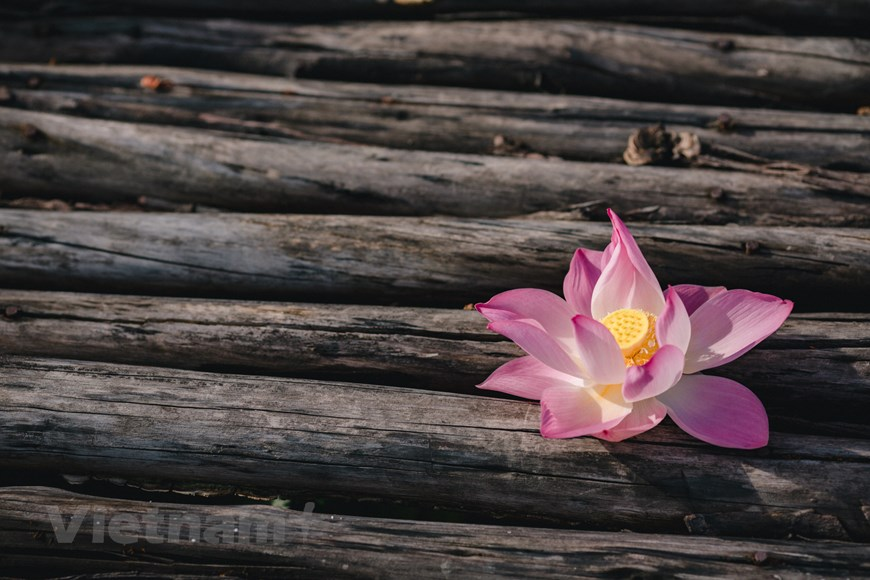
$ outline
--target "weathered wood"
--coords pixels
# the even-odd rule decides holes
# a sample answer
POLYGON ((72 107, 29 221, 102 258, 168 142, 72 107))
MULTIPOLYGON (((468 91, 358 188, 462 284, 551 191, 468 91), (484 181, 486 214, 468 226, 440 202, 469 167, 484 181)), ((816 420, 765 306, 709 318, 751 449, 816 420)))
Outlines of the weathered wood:
POLYGON ((655 534, 615 533, 367 518, 310 513, 263 506, 215 506, 150 502, 99 498, 49 488, 16 487, 0 489, 0 554, 5 574, 31 575, 63 566, 65 573, 140 571, 148 574, 219 571, 222 577, 302 577, 407 578, 411 570, 417 578, 517 578, 640 577, 652 574, 678 578, 703 577, 768 578, 772 576, 809 578, 856 577, 870 573, 865 546, 836 542, 742 540, 655 534), (51 525, 63 515, 63 527, 77 511, 83 515, 77 534, 71 532, 69 541, 51 525), (120 522, 126 515, 130 522, 113 541, 105 524, 94 525, 102 519, 120 522), (201 522, 199 534, 186 526, 177 533, 169 524, 174 521, 201 522), (269 530, 258 543, 255 524, 269 530), (125 553, 125 558, 106 559, 107 553, 125 553), (145 526, 153 520, 149 536, 145 526))
POLYGON ((246 377, 85 362, 5 357, 0 382, 0 463, 4 468, 246 486, 291 493, 345 493, 356 497, 404 498, 529 519, 541 518, 595 529, 670 532, 690 531, 715 535, 785 538, 791 532, 815 538, 870 540, 866 508, 870 446, 867 441, 772 433, 770 446, 752 453, 716 449, 664 425, 639 438, 613 445, 590 438, 547 440, 540 437, 537 406, 531 403, 390 387, 262 377, 246 377))
POLYGON ((272 141, 180 128, 88 119, 0 108, 0 159, 4 165, 0 185, 6 195, 68 196, 74 199, 130 202, 142 196, 244 211, 332 212, 339 205, 341 213, 417 215, 508 216, 540 211, 565 211, 585 202, 607 203, 630 217, 634 209, 654 221, 723 223, 736 222, 778 225, 870 225, 870 174, 844 173, 817 183, 814 177, 791 173, 776 175, 570 162, 425 152, 289 140, 272 141))
POLYGON ((865 104, 870 84, 870 41, 856 39, 776 37, 705 33, 625 25, 556 20, 423 22, 360 22, 331 25, 281 25, 235 21, 93 18, 84 20, 60 19, 46 23, 14 22, 0 26, 0 61, 26 62, 168 64, 325 79, 449 85, 589 94, 658 101, 807 107, 850 112, 865 104))
POLYGON ((69 88, 86 84, 114 86, 116 80, 128 88, 140 86, 142 76, 153 75, 168 79, 175 87, 164 96, 176 91, 183 95, 212 90, 228 92, 239 91, 263 95, 300 96, 367 101, 473 107, 478 110, 493 107, 530 112, 561 111, 567 115, 575 113, 601 119, 655 121, 666 120, 700 126, 707 123, 723 112, 740 111, 740 121, 756 129, 776 127, 847 132, 858 128, 866 131, 870 120, 852 115, 771 109, 727 108, 685 104, 664 104, 560 94, 532 93, 418 85, 402 85, 313 80, 170 66, 153 65, 4 63, 0 63, 0 79, 13 86, 27 86, 27 81, 38 88, 69 88), (675 119, 668 118, 669 111, 680 116, 675 119))
POLYGON ((701 139, 705 155, 727 158, 743 153, 763 159, 785 161, 836 169, 870 171, 870 117, 747 109, 640 103, 570 96, 511 94, 451 88, 355 85, 345 83, 289 80, 234 74, 219 74, 165 67, 0 65, 0 85, 5 85, 10 93, 2 105, 27 109, 125 121, 178 125, 264 135, 403 148, 481 154, 543 155, 583 161, 621 162, 628 136, 641 127, 663 123, 675 131, 691 131, 701 139), (174 87, 167 93, 139 89, 140 79, 150 74, 167 80, 174 87), (499 136, 509 145, 494 145, 499 136))
POLYGON ((289 17, 345 18, 352 17, 389 17, 416 18, 444 14, 494 13, 498 18, 520 14, 534 14, 634 20, 645 19, 684 26, 733 27, 767 32, 804 31, 831 33, 844 33, 866 35, 870 5, 866 0, 789 0, 772 3, 761 0, 743 0, 739 2, 728 2, 678 0, 663 4, 654 0, 538 0, 534 2, 519 0, 440 0, 436 1, 343 0, 293 1, 270 0, 254 3, 232 0, 216 2, 203 2, 199 0, 128 0, 109 2, 98 0, 6 0, 0 12, 14 16, 40 15, 51 16, 109 14, 170 14, 213 17, 217 15, 264 18, 289 17))
MULTIPOLYGON (((3 290, 0 294, 0 312, 9 313, 0 319, 0 353, 89 360, 211 371, 252 373, 409 386, 434 390, 484 394, 473 387, 503 363, 523 353, 516 346, 485 330, 486 322, 477 312, 439 309, 226 301, 3 290)), ((731 377, 753 388, 768 409, 773 430, 870 438, 870 387, 870 318, 864 315, 795 314, 776 335, 736 361, 715 370, 714 374, 731 377)))
MULTIPOLYGON (((6 287, 39 289, 236 297, 349 302, 388 303, 398 300, 407 305, 456 306, 489 299, 496 292, 530 285, 559 291, 571 256, 577 247, 602 248, 610 241, 610 224, 507 220, 476 220, 347 216, 288 216, 237 214, 61 213, 5 209, 0 215, 0 279, 6 287)), ((691 283, 749 288, 794 299, 802 310, 860 310, 867 307, 870 233, 857 229, 666 226, 637 225, 631 229, 662 284, 691 283)))

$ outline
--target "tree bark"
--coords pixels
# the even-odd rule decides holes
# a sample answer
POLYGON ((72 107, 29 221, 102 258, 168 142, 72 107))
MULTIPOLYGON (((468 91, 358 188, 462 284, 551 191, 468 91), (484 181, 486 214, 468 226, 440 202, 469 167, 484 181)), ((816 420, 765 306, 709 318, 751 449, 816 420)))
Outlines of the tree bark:
MULTIPOLYGON (((571 160, 621 163, 629 135, 640 128, 662 123, 675 132, 692 132, 700 138, 704 154, 717 158, 756 158, 763 162, 784 161, 829 169, 870 171, 867 149, 870 144, 870 117, 764 110, 642 103, 571 96, 535 95, 449 88, 394 86, 278 79, 226 73, 220 74, 164 67, 0 65, 0 82, 10 90, 4 106, 98 118, 332 142, 460 153, 526 156, 552 156, 571 160), (151 74, 173 84, 170 93, 152 92, 139 88, 140 79, 151 74)), ((764 162, 757 169, 764 172, 764 162)))
POLYGON ((66 574, 100 573, 100 578, 128 577, 134 570, 154 578, 184 573, 217 574, 224 578, 248 577, 269 578, 305 577, 406 578, 412 569, 415 577, 518 578, 638 577, 653 574, 681 577, 768 578, 772 575, 807 578, 856 577, 870 572, 865 554, 866 547, 847 543, 724 539, 658 534, 635 534, 395 520, 329 515, 262 506, 227 506, 147 502, 93 497, 50 488, 16 487, 0 489, 0 526, 5 574, 28 576, 52 574, 62 567, 66 574), (77 533, 70 533, 70 542, 60 542, 66 535, 52 526, 52 520, 78 513, 84 515, 77 533), (122 542, 138 537, 134 543, 116 543, 106 529, 94 523, 101 517, 119 522, 126 516, 131 523, 112 532, 122 542), (201 521, 199 541, 189 542, 191 528, 201 521), (270 532, 258 541, 254 524, 263 525, 270 532), (170 521, 189 522, 175 533, 170 521), (107 552, 125 553, 125 558, 106 559, 107 552))
MULTIPOLYGON (((386 304, 396 301, 409 305, 456 306, 489 299, 496 292, 533 285, 559 292, 571 255, 577 247, 604 248, 612 236, 609 224, 510 220, 476 220, 334 216, 286 216, 239 214, 177 214, 57 212, 6 210, 0 213, 0 276, 7 287, 38 289, 238 297, 386 304)), ((752 289, 794 299, 802 310, 842 310, 867 308, 869 233, 855 229, 670 226, 633 226, 632 231, 663 284, 694 283, 752 289)))
MULTIPOLYGON (((500 365, 524 353, 517 347, 485 329, 486 322, 477 312, 416 308, 224 301, 3 290, 0 294, 0 328, 0 352, 19 355, 90 360, 208 371, 262 374, 397 385, 471 394, 497 394, 474 388, 500 365)), ((711 372, 740 381, 757 393, 767 408, 773 430, 821 435, 870 438, 870 389, 870 318, 855 314, 796 314, 772 337, 737 360, 711 372)))
POLYGON ((870 226, 870 176, 844 173, 823 183, 798 174, 766 175, 737 172, 583 163, 411 151, 288 140, 251 139, 198 130, 88 119, 0 108, 0 158, 4 164, 0 185, 8 195, 30 195, 104 201, 133 201, 142 196, 240 211, 286 211, 306 213, 353 213, 409 215, 510 216, 549 210, 570 216, 574 207, 593 204, 593 217, 603 218, 606 203, 631 218, 633 212, 653 221, 719 223, 739 222, 766 225, 870 226))
POLYGON ((265 74, 352 81, 428 84, 575 93, 657 101, 809 108, 852 113, 865 102, 870 85, 870 41, 856 39, 776 37, 710 33, 604 23, 552 20, 424 22, 359 22, 331 25, 297 24, 269 24, 224 20, 195 20, 92 18, 86 20, 60 19, 49 22, 12 22, 0 26, 0 60, 15 62, 114 63, 191 66, 265 74))
POLYGON ((590 438, 551 440, 541 438, 536 404, 392 387, 260 377, 245 377, 105 364, 6 357, 0 383, 0 462, 5 468, 128 478, 233 485, 294 494, 311 492, 422 501, 531 520, 537 518, 595 529, 673 533, 685 530, 722 536, 785 537, 793 533, 813 538, 870 540, 866 507, 868 441, 773 434, 769 447, 751 452, 714 449, 666 426, 616 445, 590 438))

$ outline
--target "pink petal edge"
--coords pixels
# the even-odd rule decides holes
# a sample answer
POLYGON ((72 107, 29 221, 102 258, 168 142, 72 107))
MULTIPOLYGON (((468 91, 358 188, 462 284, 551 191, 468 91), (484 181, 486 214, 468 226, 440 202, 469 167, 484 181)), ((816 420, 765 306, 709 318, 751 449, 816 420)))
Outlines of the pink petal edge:
POLYGON ((719 366, 736 359, 766 338, 779 328, 791 312, 794 303, 774 296, 743 290, 730 290, 716 295, 697 309, 690 317, 692 329, 691 339, 686 354, 686 373, 692 373, 719 366))
POLYGON ((630 414, 615 426, 593 434, 595 437, 612 442, 618 442, 650 430, 661 422, 667 414, 667 408, 654 398, 634 403, 630 414))
POLYGON ((563 281, 563 293, 567 302, 576 314, 591 315, 591 303, 592 293, 601 273, 603 253, 596 251, 579 248, 575 252, 570 264, 569 270, 563 281))
POLYGON ((765 446, 768 442, 768 418, 762 403, 751 391, 741 384, 726 378, 704 375, 685 375, 676 385, 657 398, 667 407, 668 414, 679 427, 694 437, 711 444, 723 447, 743 449, 753 449, 765 446))
POLYGON ((507 362, 494 371, 487 379, 477 386, 480 389, 497 391, 528 399, 539 400, 546 389, 557 386, 566 387, 583 386, 582 379, 570 376, 555 370, 531 356, 524 356, 507 362))
POLYGON ((581 371, 574 360, 557 340, 552 337, 535 321, 526 319, 527 320, 499 320, 489 323, 488 328, 509 338, 527 353, 553 369, 574 376, 582 377, 581 371))
POLYGON ((674 345, 666 345, 659 349, 647 363, 641 366, 632 366, 627 369, 622 391, 624 399, 629 402, 635 402, 658 396, 674 386, 679 380, 682 375, 684 360, 683 352, 674 345))
POLYGON ((713 297, 727 290, 724 286, 711 287, 689 284, 682 284, 671 287, 678 294, 686 309, 689 317, 703 304, 713 297))
POLYGON ((631 412, 631 404, 625 402, 622 398, 617 385, 584 388, 570 387, 555 387, 545 390, 541 399, 541 435, 546 438, 568 438, 592 434, 609 429, 621 422, 631 412))
POLYGON ((618 242, 611 258, 604 268, 592 294, 591 307, 593 317, 599 320, 611 312, 624 308, 631 308, 643 310, 655 315, 659 314, 664 306, 664 296, 657 282, 651 282, 642 275, 633 263, 629 255, 630 251, 624 243, 618 242))
POLYGON ((529 319, 536 320, 549 335, 564 342, 566 346, 573 347, 573 329, 570 320, 575 313, 565 300, 553 293, 545 290, 530 288, 523 288, 508 291, 498 294, 485 303, 477 304, 476 309, 490 321, 529 319))
POLYGON ((589 317, 582 315, 576 315, 572 319, 577 346, 577 357, 580 362, 581 374, 597 384, 620 384, 624 381, 626 369, 623 355, 612 333, 601 323, 589 317))
POLYGON ((673 288, 669 288, 665 295, 665 305, 656 322, 656 337, 660 346, 671 345, 675 346, 685 353, 688 347, 691 336, 691 325, 689 315, 678 294, 673 288))

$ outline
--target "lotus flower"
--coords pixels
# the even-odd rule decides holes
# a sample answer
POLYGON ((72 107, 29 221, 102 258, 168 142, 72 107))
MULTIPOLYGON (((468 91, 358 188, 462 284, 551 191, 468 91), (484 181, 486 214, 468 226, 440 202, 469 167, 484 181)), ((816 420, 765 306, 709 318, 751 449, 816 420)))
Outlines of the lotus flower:
POLYGON ((488 328, 511 339, 529 355, 505 363, 478 387, 541 401, 541 434, 549 439, 590 435, 610 441, 620 441, 653 428, 668 414, 677 425, 692 436, 717 446, 746 449, 764 447, 768 441, 768 417, 759 399, 744 386, 732 380, 700 373, 734 360, 776 331, 790 314, 793 302, 751 291, 689 285, 670 286, 665 294, 626 226, 612 211, 607 211, 613 225, 612 241, 603 252, 581 249, 576 250, 563 286, 565 299, 541 289, 518 289, 502 293, 475 307, 490 321, 488 328))

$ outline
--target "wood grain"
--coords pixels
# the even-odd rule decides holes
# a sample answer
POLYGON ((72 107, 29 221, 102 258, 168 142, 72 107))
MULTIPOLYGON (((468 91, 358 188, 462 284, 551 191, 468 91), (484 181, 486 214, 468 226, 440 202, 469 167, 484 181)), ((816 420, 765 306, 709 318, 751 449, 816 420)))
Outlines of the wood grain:
POLYGON ((107 63, 187 66, 287 76, 354 81, 429 84, 574 93, 660 101, 812 108, 852 113, 865 102, 870 80, 870 41, 855 39, 729 35, 606 23, 553 20, 419 22, 357 22, 342 24, 271 24, 224 20, 198 20, 92 18, 6 23, 0 27, 0 60, 15 62, 107 63))
POLYGON ((636 212, 653 221, 795 225, 854 226, 870 225, 870 178, 865 174, 844 174, 822 183, 798 174, 766 175, 591 163, 563 163, 540 160, 411 151, 290 140, 243 138, 199 130, 97 120, 0 108, 0 158, 5 166, 0 181, 6 196, 68 197, 75 200, 129 202, 141 196, 239 211, 278 211, 300 213, 332 213, 339 206, 342 213, 410 215, 509 216, 543 211, 568 212, 585 202, 598 208, 591 214, 600 218, 607 203, 624 212, 636 212))
MULTIPOLYGON (((486 330, 486 321, 476 312, 442 309, 209 300, 2 290, 0 294, 0 322, 0 352, 31 356, 78 359, 208 371, 262 374, 396 385, 472 394, 491 394, 474 388, 501 364, 523 354, 517 346, 486 330)), ((773 430, 821 435, 870 438, 866 417, 870 414, 870 319, 864 314, 795 314, 777 333, 748 354, 711 373, 733 378, 752 388, 766 405, 773 430)))
POLYGON ((0 65, 0 83, 10 91, 4 106, 98 118, 334 142, 459 153, 556 156, 562 159, 621 163, 628 136, 641 127, 664 123, 671 131, 696 133, 704 147, 703 154, 719 159, 758 159, 756 170, 772 172, 771 161, 784 161, 831 169, 870 170, 870 117, 691 105, 657 104, 563 95, 535 95, 438 87, 356 84, 287 79, 229 73, 216 74, 188 69, 142 66, 0 65), (150 75, 172 82, 171 92, 154 92, 139 88, 140 78, 150 75), (493 144, 500 136, 507 144, 500 147, 493 144), (38 78, 38 89, 27 88, 35 83, 38 78))
MULTIPOLYGON (((509 220, 476 220, 347 216, 292 216, 233 214, 180 214, 57 212, 6 210, 0 214, 0 276, 5 286, 43 290, 67 290, 302 300, 440 306, 485 301, 497 292, 531 285, 559 292, 571 257, 576 247, 603 248, 611 238, 610 224, 509 220)), ((869 239, 866 231, 857 229, 666 226, 635 226, 631 230, 663 284, 691 283, 746 288, 794 299, 801 310, 838 310, 867 308, 869 239)))
POLYGON ((663 5, 653 0, 586 0, 579 2, 572 0, 542 0, 531 3, 518 0, 440 0, 436 2, 387 2, 380 0, 299 0, 289 3, 278 0, 267 0, 253 4, 237 0, 225 0, 206 2, 199 0, 121 0, 109 3, 98 0, 8 0, 3 6, 9 14, 37 14, 47 16, 144 13, 151 14, 221 15, 282 17, 315 15, 320 18, 375 17, 395 16, 408 17, 429 17, 435 14, 454 13, 494 12, 500 16, 513 13, 570 15, 588 17, 624 18, 628 16, 652 16, 689 22, 700 19, 757 19, 771 26, 789 27, 798 22, 818 24, 821 18, 827 30, 845 28, 860 31, 859 25, 868 23, 867 10, 870 6, 865 0, 783 0, 773 5, 763 0, 744 0, 734 3, 701 2, 686 0, 676 0, 663 5))
POLYGON ((21 487, 0 489, 0 537, 5 574, 31 575, 64 569, 67 574, 101 573, 100 577, 112 578, 136 571, 155 579, 182 573, 217 574, 224 578, 248 577, 269 578, 303 577, 406 578, 411 571, 419 578, 477 578, 534 577, 561 578, 666 575, 677 578, 700 577, 768 578, 772 575, 808 578, 855 577, 869 573, 865 546, 836 542, 791 542, 726 539, 673 535, 594 532, 509 526, 495 526, 366 518, 312 513, 262 506, 225 506, 148 502, 99 498, 49 488, 21 487), (104 514, 107 519, 129 517, 132 523, 121 535, 141 538, 135 543, 116 544, 106 529, 101 533, 94 514, 104 514), (79 510, 85 516, 71 543, 58 543, 50 519, 74 514, 79 510), (189 526, 179 529, 179 541, 156 541, 176 537, 168 523, 172 521, 201 521, 201 540, 190 543, 189 526), (256 534, 246 535, 244 523, 266 525, 273 532, 258 544, 256 534), (146 540, 145 523, 154 520, 152 541, 146 540), (105 539, 102 544, 93 542, 94 536, 105 539), (39 554, 39 558, 27 557, 27 553, 39 554))
POLYGON ((0 463, 4 468, 142 479, 232 485, 295 494, 307 492, 415 500, 532 520, 537 518, 595 529, 676 532, 684 530, 722 536, 785 537, 794 532, 812 538, 870 540, 866 511, 868 441, 773 433, 769 447, 752 452, 738 452, 709 447, 667 426, 617 445, 592 439, 550 440, 540 438, 537 406, 529 403, 391 387, 264 377, 246 377, 85 362, 9 357, 4 358, 0 387, 0 463))

